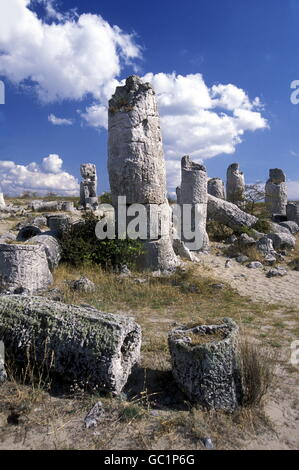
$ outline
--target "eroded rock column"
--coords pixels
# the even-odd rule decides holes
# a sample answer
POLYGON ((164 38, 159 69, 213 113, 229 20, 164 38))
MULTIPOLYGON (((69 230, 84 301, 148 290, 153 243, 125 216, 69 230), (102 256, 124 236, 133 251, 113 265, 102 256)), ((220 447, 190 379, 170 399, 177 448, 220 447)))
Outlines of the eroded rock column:
POLYGON ((229 166, 227 170, 226 193, 227 201, 231 202, 239 207, 243 209, 245 204, 245 181, 243 172, 240 171, 238 163, 234 163, 229 166))
POLYGON ((208 194, 212 195, 213 196, 224 200, 225 198, 225 194, 224 183, 221 178, 212 178, 208 180, 208 194))
MULTIPOLYGON (((147 214, 147 226, 150 226, 150 216, 151 206, 155 205, 157 213, 171 214, 166 195, 166 174, 159 117, 154 90, 149 83, 143 83, 138 76, 131 76, 126 80, 126 84, 117 88, 109 103, 108 126, 108 168, 113 204, 116 209, 119 203, 118 196, 125 196, 127 206, 133 204, 141 204, 145 207, 147 214)), ((170 269, 178 263, 173 250, 170 235, 170 223, 164 234, 155 239, 147 239, 144 243, 145 254, 142 263, 143 267, 154 269, 170 269)))
POLYGON ((284 172, 280 169, 269 169, 269 178, 265 186, 265 201, 268 213, 272 216, 273 214, 282 215, 286 215, 287 197, 287 191, 286 178, 284 172))
POLYGON ((192 162, 189 156, 184 156, 181 161, 181 185, 180 202, 182 209, 182 238, 190 250, 195 251, 204 250, 208 248, 209 244, 208 236, 206 231, 207 209, 207 202, 208 198, 207 187, 207 174, 206 169, 203 165, 192 162), (192 207, 191 211, 191 231, 197 233, 199 244, 196 242, 197 247, 192 247, 193 243, 190 244, 188 238, 184 234, 189 224, 187 220, 185 211, 188 209, 188 205, 192 207))
POLYGON ((83 180, 80 184, 80 206, 86 209, 97 209, 98 205, 97 190, 97 181, 96 164, 86 163, 85 164, 81 164, 80 169, 81 175, 83 180))

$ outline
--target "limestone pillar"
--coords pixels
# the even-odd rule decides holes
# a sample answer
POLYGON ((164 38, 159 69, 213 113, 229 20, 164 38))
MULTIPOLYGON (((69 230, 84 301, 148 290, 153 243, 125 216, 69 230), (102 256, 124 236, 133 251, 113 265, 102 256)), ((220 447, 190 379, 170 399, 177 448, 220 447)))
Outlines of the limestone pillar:
POLYGON ((234 163, 229 166, 227 170, 226 193, 227 201, 231 202, 239 207, 243 209, 245 204, 245 185, 244 174, 240 171, 238 163, 234 163))
POLYGON ((265 186, 265 201, 268 213, 272 216, 273 214, 282 215, 286 215, 287 197, 287 191, 286 178, 284 172, 280 169, 269 169, 269 178, 265 186))
POLYGON ((225 200, 225 194, 224 183, 221 178, 212 178, 208 180, 208 194, 209 194, 215 197, 225 200))

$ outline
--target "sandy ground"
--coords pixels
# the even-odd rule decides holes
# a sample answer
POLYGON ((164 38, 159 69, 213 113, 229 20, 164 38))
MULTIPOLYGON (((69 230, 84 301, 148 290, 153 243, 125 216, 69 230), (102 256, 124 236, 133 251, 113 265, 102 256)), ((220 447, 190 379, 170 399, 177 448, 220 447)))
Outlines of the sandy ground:
POLYGON ((269 303, 292 306, 299 308, 299 271, 289 270, 287 275, 283 277, 267 278, 266 273, 272 268, 268 267, 254 269, 250 269, 234 260, 230 260, 228 268, 224 267, 228 258, 212 254, 201 256, 201 262, 219 279, 227 282, 239 292, 239 294, 251 297, 255 301, 263 301, 269 303))

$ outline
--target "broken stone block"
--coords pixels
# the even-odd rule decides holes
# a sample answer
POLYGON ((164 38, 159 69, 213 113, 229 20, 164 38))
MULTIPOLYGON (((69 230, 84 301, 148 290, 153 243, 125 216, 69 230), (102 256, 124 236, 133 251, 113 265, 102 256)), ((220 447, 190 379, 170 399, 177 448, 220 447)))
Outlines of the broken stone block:
POLYGON ((62 214, 58 214, 56 215, 52 215, 48 216, 48 221, 47 219, 48 226, 53 234, 56 234, 57 237, 60 238, 62 237, 63 233, 67 231, 70 225, 70 220, 69 216, 62 214))
POLYGON ((41 200, 37 201, 32 201, 30 204, 30 205, 34 212, 35 211, 54 211, 58 210, 58 201, 44 201, 41 200))
POLYGON ((98 401, 89 412, 86 416, 84 420, 85 425, 86 429, 93 428, 97 427, 98 423, 100 422, 104 415, 104 411, 102 403, 98 401))
POLYGON ((53 282, 53 278, 49 268, 47 259, 44 247, 38 244, 0 244, 0 292, 6 291, 13 292, 17 289, 26 289, 32 293, 40 289, 44 289, 53 282))
POLYGON ((292 221, 284 221, 286 222, 281 222, 281 226, 288 229, 290 233, 294 235, 298 233, 299 231, 299 226, 296 222, 292 221))
POLYGON ((232 203, 243 209, 245 205, 245 185, 244 174, 240 171, 238 163, 233 163, 228 167, 227 172, 226 191, 227 201, 232 203))
POLYGON ((74 290, 81 291, 86 293, 90 293, 95 291, 96 287, 95 284, 86 277, 85 276, 81 276, 80 279, 76 280, 71 283, 71 288, 74 290))
POLYGON ((274 249, 276 250, 278 249, 291 248, 295 248, 296 244, 296 239, 294 236, 289 233, 272 233, 267 235, 268 238, 272 240, 274 249))
POLYGON ((221 178, 212 178, 208 180, 208 187, 207 185, 208 190, 208 194, 210 194, 215 197, 222 199, 225 199, 225 194, 224 183, 221 178))
POLYGON ((253 261, 251 262, 246 265, 248 267, 246 268, 252 269, 256 269, 263 268, 263 264, 261 262, 257 261, 253 261))
POLYGON ((282 277, 287 275, 287 271, 283 268, 279 267, 272 269, 267 272, 266 276, 267 278, 278 277, 282 277))
POLYGON ((270 215, 274 214, 281 215, 286 215, 286 209, 288 197, 287 196, 287 188, 286 179, 285 175, 281 169, 269 169, 269 178, 265 186, 265 201, 267 210, 270 215))
POLYGON ((230 319, 224 319, 221 325, 202 325, 191 328, 185 327, 174 329, 169 334, 168 341, 172 365, 172 373, 179 387, 186 395, 190 401, 195 402, 207 409, 225 410, 232 412, 237 408, 242 398, 241 373, 237 359, 238 349, 238 335, 239 329, 236 323, 230 319))
POLYGON ((91 307, 84 307, 55 302, 43 297, 27 297, 15 295, 0 296, 0 338, 4 343, 7 357, 17 365, 26 365, 29 357, 32 364, 37 367, 42 365, 48 369, 50 375, 69 384, 76 383, 96 390, 115 393, 119 394, 126 383, 133 366, 139 360, 141 341, 141 330, 139 326, 133 319, 129 317, 101 312, 91 307))
POLYGON ((61 205, 61 210, 63 211, 70 212, 74 212, 74 202, 70 201, 63 201, 61 205))
POLYGON ((222 200, 211 195, 208 195, 208 203, 207 207, 208 213, 208 218, 214 220, 235 230, 239 230, 242 226, 251 227, 259 220, 255 216, 248 214, 240 209, 239 207, 232 203, 227 201, 222 200))

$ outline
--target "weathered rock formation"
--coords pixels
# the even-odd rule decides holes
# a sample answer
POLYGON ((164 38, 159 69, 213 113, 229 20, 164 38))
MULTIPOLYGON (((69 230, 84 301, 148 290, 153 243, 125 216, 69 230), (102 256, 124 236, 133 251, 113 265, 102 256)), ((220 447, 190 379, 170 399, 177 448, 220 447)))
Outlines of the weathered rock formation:
POLYGON ((289 221, 293 221, 299 224, 299 204, 297 204, 293 202, 294 203, 288 203, 286 207, 286 212, 287 218, 289 221))
POLYGON ((59 239, 65 231, 69 228, 71 222, 69 216, 62 214, 58 214, 56 215, 52 215, 48 216, 47 221, 48 226, 53 234, 57 234, 56 235, 59 239))
POLYGON ((47 233, 42 233, 42 234, 35 236, 28 241, 34 244, 39 244, 44 247, 48 263, 49 268, 51 272, 57 267, 61 259, 61 247, 58 241, 54 236, 47 233))
POLYGON ((234 230, 238 230, 242 226, 252 227, 256 223, 258 219, 254 216, 244 212, 239 207, 234 204, 227 201, 222 200, 211 195, 208 195, 208 218, 214 220, 231 228, 234 230))
POLYGON ((5 199, 4 201, 4 196, 2 192, 0 192, 0 210, 5 208, 6 206, 5 199))
POLYGON ((206 231, 207 209, 207 201, 208 197, 207 188, 207 174, 206 169, 203 165, 192 162, 189 156, 184 156, 181 161, 181 181, 180 202, 182 210, 181 216, 182 224, 182 239, 190 250, 196 251, 208 249, 209 244, 209 239, 206 231), (191 213, 191 231, 196 232, 195 245, 185 236, 185 229, 190 226, 188 218, 190 218, 185 213, 185 211, 190 205, 191 213))
POLYGON ((27 290, 32 293, 40 289, 44 289, 53 282, 53 278, 49 268, 47 258, 44 247, 38 244, 0 244, 0 292, 7 291, 13 292, 21 290, 27 290))
POLYGON ((229 411, 234 411, 240 403, 242 398, 241 373, 238 364, 237 356, 238 338, 238 326, 232 319, 225 319, 221 325, 202 325, 191 328, 178 328, 170 332, 168 340, 171 356, 173 376, 181 389, 192 402, 196 402, 206 409, 218 409, 229 411))
POLYGON ((86 209, 95 209, 98 207, 97 188, 97 181, 96 164, 86 163, 85 164, 81 164, 80 169, 83 180, 80 184, 80 206, 86 209))
MULTIPOLYGON (((147 228, 151 225, 150 216, 151 206, 156 205, 156 213, 170 215, 169 207, 166 195, 166 176, 159 116, 154 91, 149 83, 143 83, 139 77, 131 76, 126 80, 126 84, 117 88, 109 103, 108 124, 108 167, 113 206, 118 209, 118 196, 126 196, 126 204, 143 204, 146 208, 147 228)), ((171 230, 170 223, 166 221, 162 236, 161 231, 158 236, 144 241, 144 248, 145 254, 141 263, 143 267, 153 269, 168 269, 173 267, 178 263, 173 250, 170 235, 171 230)))
POLYGON ((17 241, 19 241, 24 242, 37 235, 39 235, 42 233, 40 229, 37 226, 33 225, 26 225, 20 230, 17 236, 17 241))
POLYGON ((30 205, 33 211, 53 211, 58 210, 58 201, 47 201, 37 200, 31 202, 30 205))
POLYGON ((210 194, 215 197, 222 199, 225 199, 225 194, 224 183, 221 178, 212 178, 208 180, 208 194, 210 194))
POLYGON ((17 364, 26 365, 29 360, 37 366, 41 365, 63 381, 69 383, 75 382, 81 385, 91 387, 97 390, 115 393, 119 393, 125 384, 133 366, 139 359, 141 340, 141 330, 139 326, 132 318, 101 312, 91 307, 87 308, 56 302, 40 297, 27 297, 14 295, 0 297, 0 340, 4 341, 7 357, 17 364))
POLYGON ((265 199, 266 207, 268 212, 271 216, 275 214, 278 215, 286 215, 287 197, 287 190, 286 179, 285 175, 281 169, 269 169, 269 178, 265 186, 265 199))
POLYGON ((267 235, 268 238, 272 240, 274 249, 276 250, 278 249, 291 248, 295 248, 296 244, 296 239, 290 232, 288 233, 272 233, 267 235))
POLYGON ((244 174, 239 169, 239 163, 233 163, 228 167, 227 172, 226 191, 226 195, 227 201, 231 202, 241 208, 244 208, 245 202, 245 185, 244 174))

